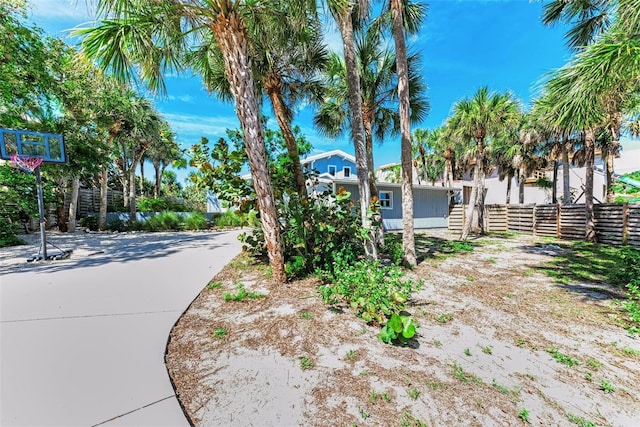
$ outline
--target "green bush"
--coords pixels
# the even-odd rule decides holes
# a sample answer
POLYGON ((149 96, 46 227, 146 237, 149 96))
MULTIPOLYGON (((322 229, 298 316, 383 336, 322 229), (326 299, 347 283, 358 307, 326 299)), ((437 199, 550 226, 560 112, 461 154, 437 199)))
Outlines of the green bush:
POLYGON ((173 212, 162 212, 150 218, 144 223, 144 229, 148 231, 161 231, 180 230, 182 225, 182 219, 178 215, 173 212))
POLYGON ((25 242, 17 236, 17 228, 14 223, 9 221, 6 219, 0 218, 0 247, 6 247, 20 245, 25 244, 25 242))
MULTIPOLYGON (((341 190, 335 196, 327 193, 314 198, 301 198, 296 194, 288 195, 277 203, 278 212, 282 226, 282 237, 287 273, 290 277, 302 277, 317 272, 325 276, 332 276, 337 261, 348 264, 355 262, 364 252, 364 242, 368 232, 361 227, 360 218, 351 201, 349 192, 341 190)), ((263 233, 260 228, 255 228, 252 234, 245 233, 240 237, 248 250, 255 254, 266 254, 266 249, 264 245, 263 233)))
POLYGON ((404 310, 405 304, 413 292, 421 287, 421 282, 416 283, 412 280, 404 280, 405 272, 396 266, 384 266, 376 261, 361 260, 352 265, 341 262, 335 268, 332 283, 320 287, 320 292, 325 303, 332 305, 347 304, 356 310, 358 316, 367 322, 382 325, 394 314, 398 314, 404 310))
POLYGON ((96 216, 91 215, 80 219, 79 223, 81 227, 83 227, 87 228, 92 231, 97 231, 99 228, 99 218, 96 216))
POLYGON ((215 225, 219 227, 242 227, 248 225, 247 215, 239 211, 228 210, 215 218, 215 225))
POLYGON ((139 212, 161 212, 168 211, 181 212, 186 211, 185 205, 172 199, 164 198, 151 198, 143 197, 137 200, 136 205, 139 212))
POLYGON ((209 222, 205 215, 199 212, 195 212, 190 216, 184 219, 184 228, 188 230, 203 230, 209 228, 209 222))
POLYGON ((111 231, 123 232, 131 230, 131 226, 129 221, 117 218, 115 219, 109 220, 107 223, 107 229, 111 231))

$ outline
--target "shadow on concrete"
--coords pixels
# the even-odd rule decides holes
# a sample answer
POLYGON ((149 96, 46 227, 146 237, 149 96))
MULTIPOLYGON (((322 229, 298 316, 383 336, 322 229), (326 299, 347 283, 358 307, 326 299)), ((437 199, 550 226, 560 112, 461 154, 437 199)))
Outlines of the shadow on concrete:
MULTIPOLYGON (((97 266, 117 262, 122 263, 133 262, 144 259, 153 259, 165 257, 186 249, 212 249, 227 245, 224 240, 219 238, 228 232, 177 232, 147 233, 137 232, 135 233, 93 233, 57 234, 47 237, 50 242, 63 250, 73 250, 69 258, 60 260, 26 262, 27 259, 38 253, 39 247, 39 241, 28 245, 0 249, 3 261, 0 265, 0 275, 26 273, 47 273, 78 268, 97 266)), ((51 246, 47 249, 50 254, 54 254, 59 251, 51 246)))

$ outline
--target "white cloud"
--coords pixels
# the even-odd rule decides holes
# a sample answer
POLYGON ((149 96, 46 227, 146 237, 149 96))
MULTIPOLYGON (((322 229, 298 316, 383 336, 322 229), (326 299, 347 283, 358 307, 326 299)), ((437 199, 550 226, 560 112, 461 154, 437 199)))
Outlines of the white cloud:
POLYGON ((169 113, 164 113, 163 116, 170 124, 173 130, 177 133, 178 139, 188 144, 199 142, 200 137, 204 136, 210 139, 221 137, 226 135, 226 129, 235 129, 240 126, 237 117, 233 116, 203 116, 191 114, 169 113))
POLYGON ((195 101, 194 97, 190 95, 183 95, 179 96, 169 95, 167 100, 174 101, 180 101, 186 103, 194 103, 195 101))

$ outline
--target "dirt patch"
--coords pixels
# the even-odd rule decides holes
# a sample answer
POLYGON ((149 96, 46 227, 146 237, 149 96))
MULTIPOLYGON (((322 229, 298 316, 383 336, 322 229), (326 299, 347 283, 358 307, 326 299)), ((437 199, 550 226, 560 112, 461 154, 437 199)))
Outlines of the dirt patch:
POLYGON ((195 424, 204 426, 219 425, 356 425, 501 426, 528 423, 536 425, 570 425, 589 421, 597 425, 637 426, 640 419, 640 342, 619 326, 618 290, 601 283, 554 283, 541 269, 565 249, 527 236, 508 238, 479 239, 473 252, 448 258, 427 257, 411 274, 425 280, 425 286, 415 294, 408 309, 420 325, 418 340, 410 348, 385 345, 375 337, 379 330, 348 312, 333 312, 319 299, 316 280, 297 281, 284 286, 273 286, 265 266, 240 255, 204 289, 172 331, 166 362, 181 401, 195 424), (267 297, 225 302, 224 294, 236 295, 241 286, 267 297))

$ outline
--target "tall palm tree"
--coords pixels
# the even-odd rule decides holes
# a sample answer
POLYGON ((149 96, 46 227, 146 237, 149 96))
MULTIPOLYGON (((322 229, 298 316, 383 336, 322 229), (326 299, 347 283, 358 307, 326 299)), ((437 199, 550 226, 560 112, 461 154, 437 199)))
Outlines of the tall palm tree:
POLYGON ((471 193, 465 222, 460 239, 466 239, 470 233, 474 217, 474 211, 477 211, 478 226, 482 234, 484 230, 483 218, 484 204, 484 177, 486 166, 486 155, 485 151, 487 141, 497 137, 508 129, 519 125, 520 117, 520 108, 517 102, 510 93, 491 93, 487 87, 481 87, 472 98, 466 98, 459 101, 454 105, 454 112, 449 124, 454 134, 463 141, 473 141, 475 154, 474 183, 471 193))
MULTIPOLYGON (((318 75, 325 67, 328 59, 319 24, 311 12, 305 15, 291 15, 287 10, 275 11, 269 14, 251 14, 247 16, 247 25, 252 42, 249 46, 256 85, 269 100, 288 152, 297 192, 302 197, 306 197, 305 179, 300 162, 300 154, 292 128, 293 114, 292 104, 302 100, 318 102, 322 95, 322 85, 318 75)), ((222 55, 213 35, 194 49, 190 56, 195 67, 205 78, 207 89, 226 102, 232 100, 229 84, 224 73, 224 63, 222 55)), ((278 2, 271 6, 284 6, 288 8, 288 4, 278 2)))
POLYGON ((405 36, 405 20, 404 16, 406 8, 405 0, 389 0, 389 9, 391 13, 392 31, 395 44, 398 81, 398 93, 400 106, 399 110, 400 115, 401 151, 402 185, 403 239, 404 262, 410 266, 415 266, 417 262, 415 249, 413 203, 413 177, 411 149, 410 98, 409 75, 407 51, 405 36))
POLYGON ((360 199, 360 210, 363 228, 371 230, 371 236, 365 244, 365 250, 368 257, 377 259, 377 250, 375 242, 375 230, 372 229, 370 220, 367 213, 371 204, 371 192, 368 184, 373 178, 373 171, 369 170, 367 162, 366 144, 364 134, 362 103, 362 95, 355 44, 353 19, 360 20, 368 15, 369 2, 365 0, 360 0, 356 2, 352 0, 326 0, 326 4, 338 27, 343 43, 343 50, 347 74, 348 100, 350 115, 351 134, 354 141, 357 174, 360 199))
MULTIPOLYGON (((399 133, 399 115, 397 111, 396 68, 394 51, 386 47, 378 27, 371 26, 356 32, 356 54, 358 59, 362 98, 363 121, 368 165, 369 170, 374 171, 373 152, 374 135, 378 144, 382 144, 387 135, 399 133)), ((332 54, 326 71, 327 93, 314 119, 314 124, 326 135, 335 137, 345 133, 348 127, 348 110, 347 100, 348 94, 346 78, 346 64, 338 54, 332 54)), ((418 73, 418 55, 411 55, 409 59, 411 94, 411 121, 416 122, 423 120, 430 106, 424 94, 426 88, 418 73)), ((376 179, 370 179, 369 184, 372 196, 377 196, 376 179)))
POLYGON ((556 123, 560 128, 576 130, 582 133, 584 163, 586 170, 584 195, 585 199, 586 228, 585 239, 591 243, 596 239, 593 215, 593 180, 596 131, 605 121, 605 114, 599 99, 592 93, 578 84, 576 70, 570 65, 556 71, 554 75, 546 84, 547 92, 554 102, 552 111, 556 123))
MULTIPOLYGON (((257 12, 256 8, 260 7, 260 13, 269 13, 269 5, 256 4, 252 2, 225 0, 212 0, 205 3, 174 0, 160 0, 152 2, 137 0, 98 0, 98 15, 104 18, 97 27, 82 30, 75 32, 83 37, 82 46, 90 57, 101 60, 102 67, 110 69, 122 79, 130 78, 135 64, 141 78, 151 89, 164 90, 163 73, 167 70, 182 70, 189 66, 185 61, 184 55, 193 39, 205 39, 212 34, 222 53, 225 72, 235 101, 236 111, 244 133, 245 146, 250 166, 267 249, 275 280, 279 283, 284 283, 286 278, 278 217, 268 170, 263 131, 260 120, 260 111, 249 51, 250 38, 245 20, 246 12, 257 12)), ((303 1, 291 2, 290 12, 294 13, 307 5, 303 1)))

